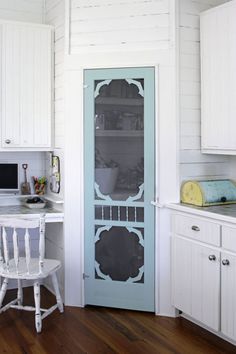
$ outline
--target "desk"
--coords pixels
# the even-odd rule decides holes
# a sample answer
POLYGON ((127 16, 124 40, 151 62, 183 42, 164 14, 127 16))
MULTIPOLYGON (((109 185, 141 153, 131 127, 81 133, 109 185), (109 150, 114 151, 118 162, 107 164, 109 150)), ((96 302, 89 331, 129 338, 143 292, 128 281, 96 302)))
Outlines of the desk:
POLYGON ((11 216, 23 218, 29 218, 31 219, 39 217, 39 214, 45 214, 45 222, 48 223, 63 222, 64 220, 64 213, 52 207, 47 207, 40 209, 31 209, 26 207, 22 205, 8 205, 4 206, 0 206, 0 217, 7 217, 11 216))

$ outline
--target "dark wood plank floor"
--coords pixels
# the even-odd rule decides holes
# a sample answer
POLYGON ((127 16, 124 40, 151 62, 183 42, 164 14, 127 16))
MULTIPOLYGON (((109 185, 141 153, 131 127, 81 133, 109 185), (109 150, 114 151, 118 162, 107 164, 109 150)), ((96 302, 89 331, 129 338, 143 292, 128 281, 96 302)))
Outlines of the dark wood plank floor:
MULTIPOLYGON (((181 318, 175 319, 163 317, 158 317, 152 314, 146 313, 95 307, 88 307, 84 309, 66 307, 63 315, 56 311, 44 320, 42 334, 35 333, 33 313, 11 309, 0 315, 0 353, 27 354, 78 354, 82 353, 93 354, 172 354, 199 354, 236 353, 236 347, 224 341, 186 320, 181 318)), ((47 290, 43 288, 42 295, 43 306, 50 305, 54 299, 47 290)), ((24 290, 25 299, 32 303, 32 289, 28 288, 24 290)), ((8 292, 8 298, 13 298, 13 291, 8 292)))

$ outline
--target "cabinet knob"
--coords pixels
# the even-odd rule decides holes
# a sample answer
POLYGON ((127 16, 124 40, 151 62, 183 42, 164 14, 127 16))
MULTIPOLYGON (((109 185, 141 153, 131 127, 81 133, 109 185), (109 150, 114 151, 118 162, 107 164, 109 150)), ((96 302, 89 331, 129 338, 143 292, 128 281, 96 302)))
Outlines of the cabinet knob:
POLYGON ((194 231, 200 231, 200 228, 198 226, 194 225, 190 228, 194 231))
POLYGON ((11 142, 11 140, 10 139, 6 139, 5 142, 6 144, 10 144, 11 142))
POLYGON ((216 256, 214 255, 209 255, 208 258, 210 261, 215 261, 216 260, 216 256))
POLYGON ((228 259, 223 259, 222 261, 222 265, 226 266, 227 264, 227 267, 230 263, 228 259))

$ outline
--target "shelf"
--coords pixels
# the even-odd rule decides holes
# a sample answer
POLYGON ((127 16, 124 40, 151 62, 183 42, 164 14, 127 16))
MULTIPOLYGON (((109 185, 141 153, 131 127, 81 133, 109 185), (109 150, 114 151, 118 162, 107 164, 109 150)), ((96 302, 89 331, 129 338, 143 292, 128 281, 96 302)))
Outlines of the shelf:
POLYGON ((96 130, 95 132, 95 136, 98 137, 142 137, 144 136, 144 132, 141 130, 96 130))
POLYGON ((99 97, 95 99, 95 104, 113 105, 132 106, 143 106, 144 103, 143 98, 127 98, 109 97, 99 97))

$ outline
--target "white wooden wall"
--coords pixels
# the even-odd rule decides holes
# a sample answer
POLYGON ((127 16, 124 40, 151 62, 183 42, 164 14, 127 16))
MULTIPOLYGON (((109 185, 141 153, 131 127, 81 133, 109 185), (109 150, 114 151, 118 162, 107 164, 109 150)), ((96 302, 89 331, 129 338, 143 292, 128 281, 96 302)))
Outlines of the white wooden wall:
POLYGON ((200 119, 201 115, 200 106, 200 48, 199 13, 210 8, 218 5, 228 0, 179 0, 180 13, 179 18, 180 70, 180 177, 182 180, 196 178, 209 178, 228 177, 230 173, 230 162, 232 159, 226 156, 200 154, 200 119))
MULTIPOLYGON (((65 84, 64 80, 65 76, 65 70, 64 66, 65 56, 65 18, 66 20, 65 11, 65 0, 45 0, 45 23, 55 26, 54 49, 54 60, 55 64, 54 75, 54 102, 55 136, 54 134, 55 142, 55 147, 54 154, 60 157, 61 187, 59 196, 63 198, 64 192, 64 139, 65 131, 64 110, 65 84)), ((47 160, 48 166, 50 162, 47 160)))
POLYGON ((71 54, 79 53, 85 51, 107 51, 114 50, 119 51, 136 49, 142 47, 143 50, 168 48, 170 39, 170 19, 169 0, 70 0, 70 30, 69 49, 71 54))
POLYGON ((0 18, 8 20, 20 21, 29 22, 33 22, 42 23, 43 19, 44 12, 43 5, 43 0, 0 0, 0 18))
POLYGON ((55 116, 55 147, 61 149, 64 145, 64 64, 65 42, 65 0, 46 0, 45 5, 45 23, 55 26, 55 51, 54 55, 55 65, 55 116))
MULTIPOLYGON (((64 139, 65 133, 64 110, 64 101, 65 93, 64 95, 65 84, 64 80, 65 74, 64 64, 65 48, 65 0, 45 0, 45 13, 44 20, 46 24, 53 25, 55 29, 54 44, 54 61, 55 65, 54 74, 54 108, 55 116, 54 114, 55 134, 55 148, 53 152, 56 155, 60 157, 61 188, 59 195, 49 192, 49 194, 60 196, 63 200, 64 190, 64 139)), ((64 265, 64 229, 61 223, 54 225, 47 225, 46 234, 46 257, 60 259, 63 265, 64 265)), ((64 296, 64 266, 63 266, 58 275, 59 284, 62 296, 64 296)), ((50 170, 50 154, 47 154, 47 158, 46 162, 48 173, 50 170)), ((51 289, 51 283, 47 279, 46 284, 51 289)))

